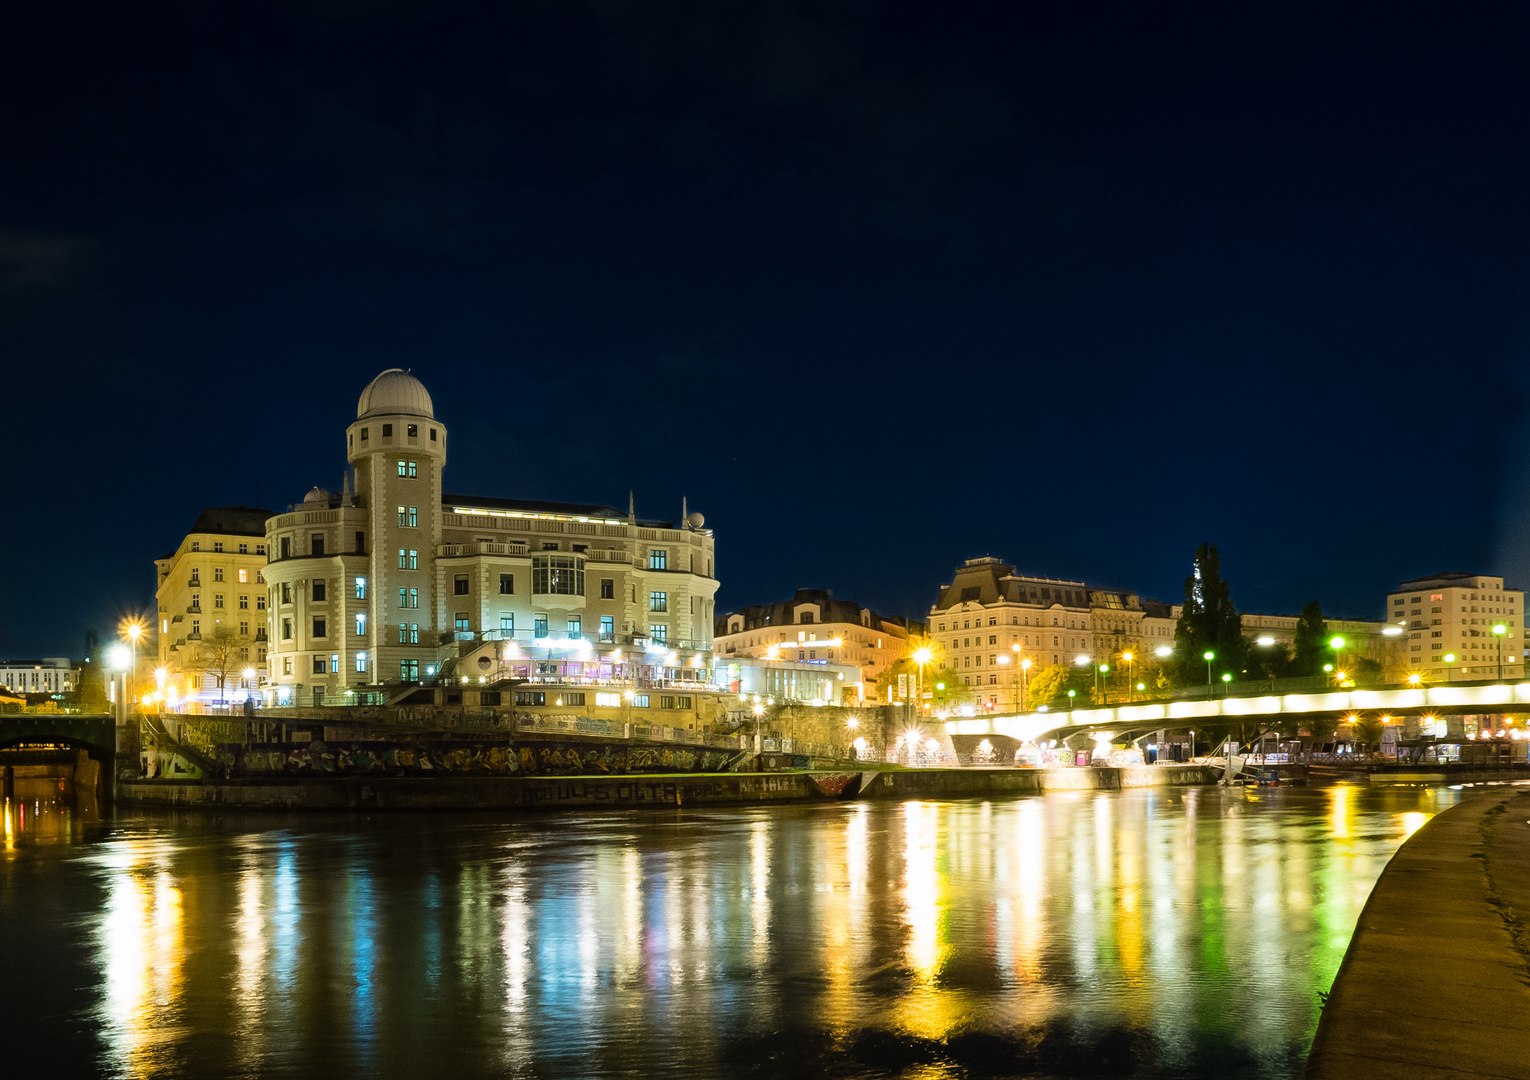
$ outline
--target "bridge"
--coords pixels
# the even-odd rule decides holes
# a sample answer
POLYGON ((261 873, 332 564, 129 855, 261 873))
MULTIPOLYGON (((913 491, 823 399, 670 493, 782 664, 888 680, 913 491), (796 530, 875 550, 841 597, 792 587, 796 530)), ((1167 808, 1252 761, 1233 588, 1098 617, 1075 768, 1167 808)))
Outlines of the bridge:
POLYGON ((85 748, 95 759, 109 761, 116 750, 116 725, 112 715, 53 712, 0 713, 0 750, 18 746, 49 745, 66 745, 85 748))
POLYGON ((1508 683, 1484 683, 1384 689, 1343 689, 1310 693, 1264 694, 1252 693, 1200 699, 1151 701, 1115 706, 947 719, 944 728, 951 737, 975 744, 980 738, 998 736, 1022 743, 1051 738, 1064 739, 1076 734, 1108 733, 1114 738, 1130 738, 1165 728, 1190 726, 1212 729, 1261 723, 1277 728, 1281 719, 1349 719, 1368 715, 1390 718, 1410 715, 1431 716, 1489 713, 1530 714, 1530 682, 1508 683))

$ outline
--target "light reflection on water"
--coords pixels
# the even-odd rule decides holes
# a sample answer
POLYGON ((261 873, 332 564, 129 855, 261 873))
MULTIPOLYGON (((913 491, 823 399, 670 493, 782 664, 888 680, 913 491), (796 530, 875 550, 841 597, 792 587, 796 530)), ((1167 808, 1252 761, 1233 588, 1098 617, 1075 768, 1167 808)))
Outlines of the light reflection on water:
POLYGON ((1065 793, 1006 801, 858 803, 780 808, 503 819, 456 815, 355 818, 129 814, 93 831, 68 822, 68 805, 6 804, 0 877, 0 956, 13 958, 0 989, 0 1013, 39 1039, 65 1039, 100 1072, 125 1076, 382 1074, 387 1075, 959 1076, 963 1075, 1297 1076, 1317 1012, 1373 881, 1400 841, 1460 796, 1451 790, 1353 787, 1245 791, 1206 789, 1065 793))

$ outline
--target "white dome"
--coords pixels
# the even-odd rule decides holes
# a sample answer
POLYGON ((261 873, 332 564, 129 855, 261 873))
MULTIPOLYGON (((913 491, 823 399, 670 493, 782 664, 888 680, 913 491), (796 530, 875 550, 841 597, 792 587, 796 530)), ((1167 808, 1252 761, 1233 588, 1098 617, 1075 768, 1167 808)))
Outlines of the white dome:
POLYGON ((328 507, 330 500, 330 493, 324 489, 316 486, 304 497, 304 506, 313 506, 328 507))
POLYGON ((357 419, 374 415, 403 414, 434 418, 432 398, 421 382, 406 371, 395 368, 383 371, 363 390, 358 402, 357 419))

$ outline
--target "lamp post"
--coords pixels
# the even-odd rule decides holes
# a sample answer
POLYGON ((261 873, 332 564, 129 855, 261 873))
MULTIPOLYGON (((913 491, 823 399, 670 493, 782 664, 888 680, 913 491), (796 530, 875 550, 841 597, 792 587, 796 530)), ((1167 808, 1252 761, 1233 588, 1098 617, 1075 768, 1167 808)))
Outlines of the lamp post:
POLYGON ((132 694, 136 692, 136 650, 138 642, 145 632, 145 625, 141 620, 134 618, 127 621, 124 625, 124 632, 130 643, 131 666, 129 669, 125 687, 125 700, 130 701, 132 694))
POLYGON ((1031 658, 1023 658, 1020 663, 1021 673, 1021 688, 1020 711, 1023 712, 1028 704, 1028 672, 1032 664, 1031 658))
POLYGON ((1455 653, 1446 653, 1442 658, 1447 667, 1447 683, 1451 682, 1453 677, 1453 668, 1449 665, 1453 665, 1457 658, 1455 653))
POLYGON ((1503 679, 1502 647, 1504 636, 1507 631, 1506 625, 1499 623, 1492 626, 1492 632, 1497 640, 1497 680, 1501 683, 1503 679))
POLYGON ((933 654, 929 646, 921 646, 912 654, 917 666, 915 705, 915 716, 922 714, 922 675, 924 666, 931 661, 933 654))
POLYGON ((1215 655, 1213 651, 1208 650, 1203 653, 1203 659, 1206 661, 1207 671, 1208 701, 1213 697, 1212 665, 1215 655))
POLYGON ((1128 687, 1128 702, 1130 703, 1133 699, 1133 691, 1132 687, 1134 676, 1134 654, 1130 651, 1125 651, 1122 655, 1123 661, 1127 664, 1128 672, 1127 689, 1128 687))
POLYGON ((1108 675, 1109 669, 1109 664, 1101 664, 1097 665, 1095 676, 1095 704, 1099 705, 1104 703, 1101 695, 1101 675, 1108 675))
POLYGON ((1336 676, 1338 684, 1342 686, 1344 675, 1342 668, 1342 652, 1346 644, 1345 638, 1336 635, 1330 639, 1329 646, 1335 651, 1334 666, 1337 672, 1336 676))

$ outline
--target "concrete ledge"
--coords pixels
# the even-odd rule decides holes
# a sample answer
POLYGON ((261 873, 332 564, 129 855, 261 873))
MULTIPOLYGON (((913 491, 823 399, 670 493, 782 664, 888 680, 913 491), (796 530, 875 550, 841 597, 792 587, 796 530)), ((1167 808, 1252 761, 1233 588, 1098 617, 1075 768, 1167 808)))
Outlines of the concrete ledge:
POLYGON ((1322 1014, 1305 1070, 1308 1080, 1492 1077, 1530 1080, 1530 1031, 1523 1019, 1530 1008, 1530 957, 1521 934, 1530 910, 1530 792, 1502 789, 1468 795, 1464 802, 1432 819, 1402 846, 1384 870, 1362 912, 1322 1014))
POLYGON ((156 805, 291 809, 536 809, 753 804, 857 798, 919 798, 1014 797, 1054 790, 1112 790, 1148 786, 1177 786, 1214 783, 1214 770, 1202 766, 1186 765, 1139 768, 1009 769, 951 769, 713 774, 684 774, 597 776, 268 777, 221 780, 129 780, 118 783, 117 794, 122 801, 156 805))

